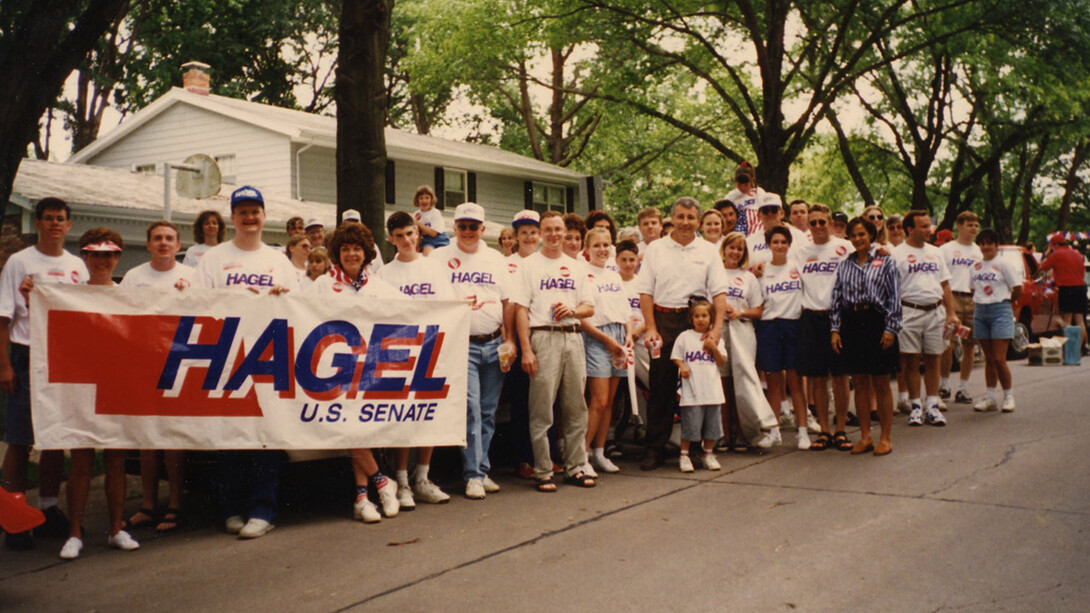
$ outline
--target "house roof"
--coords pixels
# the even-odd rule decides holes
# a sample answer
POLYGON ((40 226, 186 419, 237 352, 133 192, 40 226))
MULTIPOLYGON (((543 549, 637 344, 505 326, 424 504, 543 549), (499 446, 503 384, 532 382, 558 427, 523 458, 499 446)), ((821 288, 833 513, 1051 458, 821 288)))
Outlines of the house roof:
MULTIPOLYGON (((23 159, 15 178, 11 201, 25 208, 47 196, 58 197, 68 202, 74 211, 93 210, 100 214, 106 209, 116 216, 154 221, 162 218, 164 207, 163 195, 164 181, 161 176, 133 172, 129 170, 80 164, 74 165, 27 159, 23 159)), ((318 218, 329 228, 335 225, 336 209, 328 204, 304 201, 267 194, 264 198, 267 218, 270 223, 283 224, 291 217, 318 218)), ((172 193, 171 203, 173 215, 176 220, 192 221, 202 210, 213 209, 228 217, 230 193, 237 187, 224 183, 217 195, 202 199, 185 198, 172 193)))
MULTIPOLYGON (((173 89, 70 158, 68 163, 83 164, 176 104, 187 104, 232 118, 289 137, 292 141, 336 148, 337 118, 216 95, 205 96, 188 92, 180 88, 173 89)), ((510 174, 514 173, 529 178, 571 182, 580 180, 588 175, 491 146, 447 140, 386 127, 385 132, 387 155, 394 160, 402 159, 456 167, 472 166, 472 170, 510 174)))

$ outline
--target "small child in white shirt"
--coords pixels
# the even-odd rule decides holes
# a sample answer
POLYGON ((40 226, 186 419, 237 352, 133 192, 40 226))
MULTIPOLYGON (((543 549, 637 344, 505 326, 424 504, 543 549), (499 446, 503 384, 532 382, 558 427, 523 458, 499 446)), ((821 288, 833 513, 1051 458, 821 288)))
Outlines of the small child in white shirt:
POLYGON ((698 300, 689 307, 689 319, 692 329, 684 331, 677 337, 671 355, 671 360, 678 366, 681 383, 681 399, 680 403, 681 421, 681 454, 679 466, 682 473, 693 472, 694 468, 689 456, 690 441, 702 440, 703 464, 707 470, 720 470, 720 465, 713 452, 716 441, 723 436, 721 406, 725 401, 718 368, 726 364, 726 347, 721 339, 715 342, 702 338, 711 326, 713 315, 712 305, 704 300, 698 300))
POLYGON ((413 205, 420 210, 415 212, 414 218, 420 233, 420 252, 426 256, 433 250, 450 244, 449 237, 445 231, 445 222, 440 211, 434 208, 437 203, 437 198, 434 191, 428 186, 424 185, 417 188, 413 200, 413 205))

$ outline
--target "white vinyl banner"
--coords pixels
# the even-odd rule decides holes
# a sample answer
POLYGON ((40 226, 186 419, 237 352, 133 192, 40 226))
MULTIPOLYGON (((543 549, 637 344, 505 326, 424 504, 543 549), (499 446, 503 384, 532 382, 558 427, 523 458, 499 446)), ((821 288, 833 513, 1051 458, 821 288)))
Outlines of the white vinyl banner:
POLYGON ((352 296, 260 295, 221 290, 191 289, 186 291, 40 284, 31 293, 31 387, 36 447, 47 449, 88 447, 182 449, 339 449, 363 447, 465 445, 469 306, 456 301, 368 300, 352 296))

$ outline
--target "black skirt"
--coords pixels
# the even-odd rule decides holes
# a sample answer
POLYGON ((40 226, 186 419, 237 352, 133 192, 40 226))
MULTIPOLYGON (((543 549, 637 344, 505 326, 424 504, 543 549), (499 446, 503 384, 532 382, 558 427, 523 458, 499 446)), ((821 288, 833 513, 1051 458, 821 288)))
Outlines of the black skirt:
POLYGON ((864 374, 879 375, 899 372, 900 362, 899 345, 895 337, 894 342, 889 349, 881 349, 881 338, 885 328, 885 316, 877 310, 861 311, 846 310, 841 312, 840 334, 842 343, 840 362, 842 370, 849 374, 864 374))

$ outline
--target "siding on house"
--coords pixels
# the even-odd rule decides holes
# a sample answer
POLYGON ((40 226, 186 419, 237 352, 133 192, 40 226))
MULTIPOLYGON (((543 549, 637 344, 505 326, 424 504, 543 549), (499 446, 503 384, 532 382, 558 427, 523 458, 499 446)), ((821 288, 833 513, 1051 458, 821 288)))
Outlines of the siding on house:
POLYGON ((193 153, 204 153, 214 157, 234 154, 236 158, 236 184, 253 184, 262 190, 288 197, 292 195, 292 160, 290 154, 290 139, 286 136, 251 126, 233 119, 186 104, 177 104, 168 109, 154 121, 147 123, 86 161, 90 165, 129 168, 137 164, 161 163, 167 161, 179 163, 193 153))
POLYGON ((292 163, 293 173, 293 183, 291 196, 302 200, 335 204, 337 200, 336 173, 336 150, 325 147, 312 147, 303 151, 301 155, 296 154, 306 146, 295 142, 292 146, 292 161, 299 160, 299 169, 292 163), (295 179, 294 172, 298 172, 300 176, 299 182, 301 193, 296 195, 294 183, 295 179))

